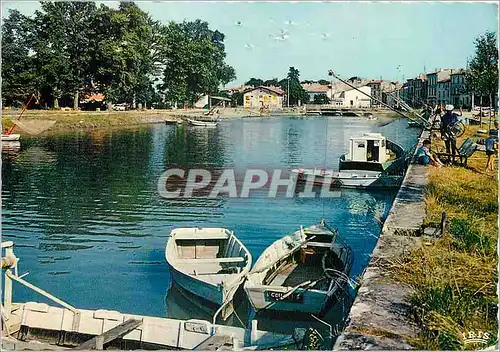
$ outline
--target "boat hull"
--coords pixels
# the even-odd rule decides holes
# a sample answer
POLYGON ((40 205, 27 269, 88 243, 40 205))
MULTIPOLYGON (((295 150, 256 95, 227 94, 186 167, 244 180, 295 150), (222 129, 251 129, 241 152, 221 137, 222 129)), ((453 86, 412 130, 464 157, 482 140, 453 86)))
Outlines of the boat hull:
POLYGON ((326 184, 333 188, 391 188, 398 187, 401 183, 403 176, 393 175, 383 175, 380 173, 373 173, 362 171, 342 172, 338 172, 331 170, 303 169, 296 169, 292 171, 297 183, 312 183, 315 185, 322 185, 326 184))
POLYGON ((224 301, 224 296, 227 296, 227 292, 225 292, 216 286, 207 283, 196 279, 170 266, 172 278, 174 282, 185 290, 193 294, 220 306, 224 301))
POLYGON ((291 296, 290 300, 279 300, 279 298, 288 292, 288 289, 284 287, 268 286, 260 286, 254 287, 247 285, 245 290, 251 304, 255 311, 266 310, 287 311, 292 312, 311 313, 321 315, 325 309, 332 297, 325 292, 313 290, 297 289, 291 296))
POLYGON ((188 123, 192 126, 203 127, 215 127, 217 126, 217 122, 212 122, 200 121, 189 119, 187 119, 188 123))
POLYGON ((20 134, 10 134, 6 135, 2 134, 1 140, 4 141, 19 141, 20 137, 20 134))

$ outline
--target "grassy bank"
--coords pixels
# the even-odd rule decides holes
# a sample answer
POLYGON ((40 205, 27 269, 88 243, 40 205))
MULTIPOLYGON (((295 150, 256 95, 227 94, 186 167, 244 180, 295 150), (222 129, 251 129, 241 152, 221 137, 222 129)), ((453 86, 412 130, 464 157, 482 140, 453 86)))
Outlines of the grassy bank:
MULTIPOLYGON (((457 167, 433 168, 429 170, 429 182, 425 197, 427 217, 425 225, 437 227, 441 220, 442 211, 447 213, 447 224, 445 234, 437 239, 425 240, 422 246, 412 251, 408 257, 402 259, 391 269, 394 279, 411 286, 414 292, 411 298, 412 309, 411 318, 421 329, 421 334, 411 343, 418 349, 444 350, 471 349, 490 345, 496 340, 498 328, 497 317, 497 300, 496 287, 497 283, 498 195, 497 169, 493 172, 485 173, 486 157, 485 152, 476 152, 469 161, 469 168, 457 167), (471 333, 477 335, 488 331, 490 337, 488 344, 469 344, 465 338, 471 333)), ((462 139, 476 134, 478 128, 470 126, 462 139)))
MULTIPOLYGON (((77 112, 71 111, 53 111, 27 110, 22 117, 22 121, 30 121, 35 124, 39 120, 54 120, 58 122, 49 130, 53 131, 94 128, 101 128, 137 125, 147 123, 156 123, 163 122, 168 118, 175 118, 176 115, 170 111, 160 110, 114 112, 93 112, 81 111, 77 112)), ((6 110, 2 112, 2 125, 9 125, 13 119, 17 119, 19 115, 20 111, 10 110, 6 110)))

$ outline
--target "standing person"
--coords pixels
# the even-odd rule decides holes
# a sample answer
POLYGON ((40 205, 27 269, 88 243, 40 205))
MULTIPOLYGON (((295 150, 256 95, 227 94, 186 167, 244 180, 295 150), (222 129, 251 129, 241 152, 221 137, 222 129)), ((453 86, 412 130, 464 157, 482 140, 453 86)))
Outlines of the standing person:
POLYGON ((497 152, 498 148, 498 130, 490 130, 490 132, 489 136, 485 141, 485 146, 487 158, 487 162, 486 166, 485 171, 489 171, 487 170, 493 171, 493 166, 494 156, 497 152))
POLYGON ((417 156, 416 154, 417 161, 419 164, 424 165, 429 165, 431 164, 439 168, 443 166, 444 164, 440 161, 438 157, 432 154, 430 150, 431 145, 431 141, 427 139, 425 140, 424 140, 422 145, 417 151, 417 156))
POLYGON ((446 153, 452 155, 451 163, 454 163, 455 159, 456 149, 457 151, 456 142, 456 137, 454 133, 449 129, 454 123, 458 122, 458 117, 462 115, 462 109, 460 109, 460 115, 453 112, 454 106, 450 104, 445 106, 445 113, 441 117, 441 137, 445 140, 446 153))

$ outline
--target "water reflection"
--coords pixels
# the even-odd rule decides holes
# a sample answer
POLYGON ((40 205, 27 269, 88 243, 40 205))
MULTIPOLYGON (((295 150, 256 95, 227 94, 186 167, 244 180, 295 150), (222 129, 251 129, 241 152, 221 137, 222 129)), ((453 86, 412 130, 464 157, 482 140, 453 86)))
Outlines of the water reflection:
MULTIPOLYGON (((349 136, 378 129, 402 145, 411 146, 418 131, 406 129, 405 121, 400 120, 383 127, 377 127, 365 120, 354 118, 320 117, 300 119, 283 118, 224 121, 214 129, 191 129, 186 126, 156 125, 118 131, 75 132, 34 138, 23 138, 20 149, 13 158, 2 153, 2 174, 3 232, 4 240, 15 240, 17 254, 22 258, 20 270, 31 272, 27 279, 75 306, 90 309, 103 308, 138 314, 165 316, 167 312, 164 299, 171 282, 164 254, 168 234, 176 226, 208 226, 225 227, 233 230, 256 259, 270 243, 304 225, 316 223, 323 217, 341 232, 355 251, 355 260, 351 275, 358 276, 368 261, 380 230, 380 220, 386 216, 395 192, 341 191, 339 197, 327 199, 287 198, 270 199, 258 192, 246 199, 217 198, 163 199, 157 193, 157 180, 167 167, 178 165, 188 168, 196 164, 216 169, 232 167, 242 170, 250 167, 290 169, 297 167, 322 167, 325 163, 325 145, 328 146, 326 162, 329 167, 337 167, 339 155, 344 154, 349 136)), ((15 297, 17 301, 44 300, 25 289, 16 287, 15 297)), ((178 314, 192 314, 179 308, 178 314)))

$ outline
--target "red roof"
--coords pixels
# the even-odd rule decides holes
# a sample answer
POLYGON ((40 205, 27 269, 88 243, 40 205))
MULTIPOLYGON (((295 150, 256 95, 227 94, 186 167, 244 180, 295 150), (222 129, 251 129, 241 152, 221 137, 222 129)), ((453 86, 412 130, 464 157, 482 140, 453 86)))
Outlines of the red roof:
POLYGON ((95 93, 85 97, 84 100, 87 101, 96 101, 101 102, 99 101, 104 101, 105 97, 103 94, 99 93, 95 93))

